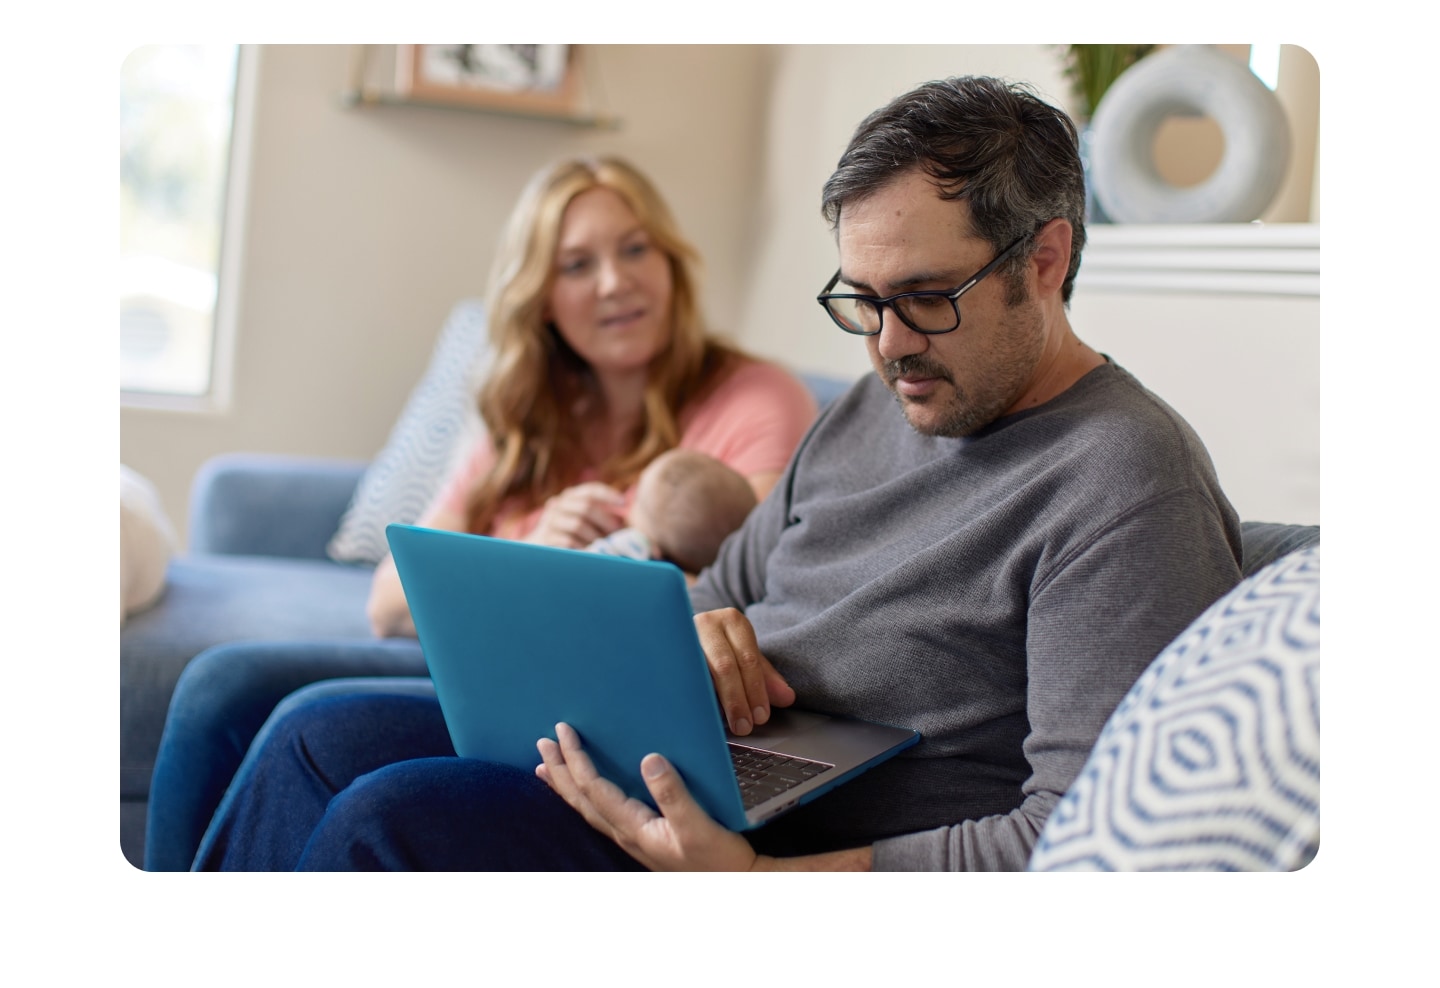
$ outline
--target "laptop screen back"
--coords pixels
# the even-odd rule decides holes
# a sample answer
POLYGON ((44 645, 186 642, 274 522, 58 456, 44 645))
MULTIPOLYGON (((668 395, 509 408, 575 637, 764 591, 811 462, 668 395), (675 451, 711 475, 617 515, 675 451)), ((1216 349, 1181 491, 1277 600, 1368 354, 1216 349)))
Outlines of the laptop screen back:
POLYGON ((532 769, 540 762, 534 743, 541 737, 554 737, 554 725, 561 720, 575 727, 599 772, 634 797, 651 802, 638 768, 647 753, 660 751, 677 767, 696 799, 724 826, 742 830, 746 823, 727 750, 723 721, 697 637, 683 575, 674 566, 392 524, 387 536, 457 754, 532 769))

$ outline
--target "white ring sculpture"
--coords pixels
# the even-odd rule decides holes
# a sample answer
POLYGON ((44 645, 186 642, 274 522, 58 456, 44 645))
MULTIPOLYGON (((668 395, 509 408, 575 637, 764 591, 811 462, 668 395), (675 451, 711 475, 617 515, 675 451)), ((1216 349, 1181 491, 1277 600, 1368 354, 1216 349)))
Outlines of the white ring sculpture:
POLYGON ((1256 219, 1272 202, 1286 174, 1290 148, 1289 126, 1279 100, 1244 64, 1208 45, 1187 45, 1160 51, 1137 62, 1116 79, 1098 105, 1092 121, 1091 178, 1097 200, 1110 219, 1118 223, 1201 223, 1246 222, 1256 219), (1224 156, 1215 172, 1203 183, 1186 189, 1172 185, 1160 175, 1153 161, 1153 146, 1157 130, 1168 116, 1206 114, 1217 122, 1225 138, 1224 156))

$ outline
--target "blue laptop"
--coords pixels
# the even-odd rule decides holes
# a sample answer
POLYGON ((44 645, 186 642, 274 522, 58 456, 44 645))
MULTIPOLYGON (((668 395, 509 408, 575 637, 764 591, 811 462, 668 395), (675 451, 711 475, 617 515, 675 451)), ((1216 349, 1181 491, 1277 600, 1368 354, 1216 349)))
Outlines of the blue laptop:
POLYGON ((817 796, 919 741, 916 730, 773 707, 771 720, 743 738, 728 734, 693 622, 686 582, 673 565, 393 524, 386 534, 455 750, 460 755, 531 769, 539 763, 536 740, 554 736, 554 724, 563 721, 575 728, 599 771, 632 796, 653 804, 639 772, 639 763, 650 751, 662 753, 677 767, 692 794, 715 819, 734 831, 749 829, 817 796))

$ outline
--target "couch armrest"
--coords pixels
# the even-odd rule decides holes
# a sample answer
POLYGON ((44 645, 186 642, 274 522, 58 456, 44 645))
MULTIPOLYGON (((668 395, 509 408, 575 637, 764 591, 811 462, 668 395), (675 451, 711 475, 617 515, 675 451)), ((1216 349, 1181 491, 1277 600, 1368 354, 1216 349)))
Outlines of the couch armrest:
POLYGON ((1244 521, 1241 526, 1243 553, 1242 576, 1248 577, 1257 573, 1273 562, 1291 553, 1320 543, 1319 525, 1305 525, 1249 521, 1244 521))
POLYGON ((220 455, 203 463, 190 490, 190 552, 282 557, 302 559, 326 559, 326 546, 336 530, 367 464, 361 461, 294 456, 237 453, 220 455))

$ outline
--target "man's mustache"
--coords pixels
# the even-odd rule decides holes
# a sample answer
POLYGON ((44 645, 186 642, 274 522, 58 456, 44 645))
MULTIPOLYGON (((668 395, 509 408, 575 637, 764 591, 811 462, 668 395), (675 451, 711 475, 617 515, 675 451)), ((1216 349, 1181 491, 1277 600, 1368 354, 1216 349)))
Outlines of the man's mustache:
POLYGON ((883 377, 892 386, 899 377, 912 377, 937 378, 953 384, 953 378, 946 367, 922 354, 913 354, 904 357, 885 361, 882 367, 883 377))

